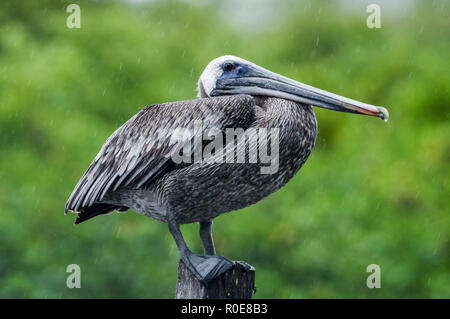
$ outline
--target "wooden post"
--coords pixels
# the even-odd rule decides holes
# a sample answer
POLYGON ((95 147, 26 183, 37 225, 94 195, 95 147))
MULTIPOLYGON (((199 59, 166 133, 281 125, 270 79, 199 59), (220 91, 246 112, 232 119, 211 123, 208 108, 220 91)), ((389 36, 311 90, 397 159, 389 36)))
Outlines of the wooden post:
POLYGON ((178 270, 178 280, 175 298, 178 299, 250 299, 255 291, 255 269, 250 265, 242 261, 235 261, 235 267, 224 273, 213 281, 208 288, 198 281, 180 259, 178 270))

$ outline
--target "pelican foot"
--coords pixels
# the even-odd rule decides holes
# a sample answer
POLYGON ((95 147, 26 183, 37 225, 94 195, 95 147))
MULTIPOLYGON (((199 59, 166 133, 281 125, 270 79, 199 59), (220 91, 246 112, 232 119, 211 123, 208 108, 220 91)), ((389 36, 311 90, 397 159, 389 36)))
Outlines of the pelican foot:
POLYGON ((183 261, 187 267, 195 276, 199 281, 207 287, 213 280, 221 275, 225 272, 234 267, 234 262, 222 256, 216 255, 204 255, 189 253, 181 257, 183 261))

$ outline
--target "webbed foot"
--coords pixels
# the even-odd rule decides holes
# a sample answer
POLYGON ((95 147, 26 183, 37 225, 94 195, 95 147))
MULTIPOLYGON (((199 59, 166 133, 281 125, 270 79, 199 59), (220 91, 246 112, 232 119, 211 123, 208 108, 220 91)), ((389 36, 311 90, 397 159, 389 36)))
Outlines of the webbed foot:
POLYGON ((195 277, 207 287, 213 280, 221 275, 225 272, 234 267, 234 262, 222 256, 216 255, 201 255, 190 252, 181 257, 183 261, 187 267, 195 276, 195 277))

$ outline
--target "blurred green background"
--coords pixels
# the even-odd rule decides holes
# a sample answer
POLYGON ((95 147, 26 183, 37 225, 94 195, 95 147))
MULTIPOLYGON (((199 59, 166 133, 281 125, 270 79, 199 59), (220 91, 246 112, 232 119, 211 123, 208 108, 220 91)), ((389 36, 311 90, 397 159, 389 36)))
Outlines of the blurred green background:
MULTIPOLYGON (((165 224, 131 212, 98 217, 74 228, 74 215, 63 216, 64 205, 73 188, 108 136, 118 127, 145 105, 194 98, 197 78, 208 62, 217 56, 231 54, 242 57, 283 75, 338 94, 388 107, 391 117, 388 123, 369 117, 340 113, 316 108, 319 132, 315 149, 304 167, 286 187, 252 207, 220 216, 215 221, 214 234, 218 253, 233 259, 246 261, 256 267, 257 298, 361 298, 450 297, 449 193, 450 129, 450 26, 448 1, 142 1, 75 1, 81 8, 81 29, 68 29, 66 7, 74 1, 12 1, 0 3, 0 298, 173 298, 177 278, 178 252, 165 224), (367 3, 380 3, 382 29, 369 29, 366 25, 367 3), (381 289, 368 289, 366 266, 374 263, 381 266, 381 289), (81 266, 81 289, 68 289, 66 268, 70 263, 81 266)), ((182 227, 190 247, 201 252, 197 224, 182 227)))

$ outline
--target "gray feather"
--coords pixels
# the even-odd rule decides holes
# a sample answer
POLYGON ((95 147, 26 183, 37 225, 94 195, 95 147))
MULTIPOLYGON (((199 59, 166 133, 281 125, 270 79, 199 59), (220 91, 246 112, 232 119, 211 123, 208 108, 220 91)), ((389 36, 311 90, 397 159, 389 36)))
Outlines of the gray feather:
POLYGON ((107 140, 75 188, 66 204, 66 210, 79 211, 85 207, 102 200, 106 193, 116 190, 123 186, 140 188, 155 176, 161 176, 171 163, 170 153, 171 149, 170 140, 171 134, 177 127, 192 128, 195 120, 203 121, 205 127, 216 127, 222 130, 229 126, 242 127, 249 126, 253 118, 253 111, 254 101, 250 96, 238 95, 166 103, 148 106, 134 116, 111 135, 107 140))

